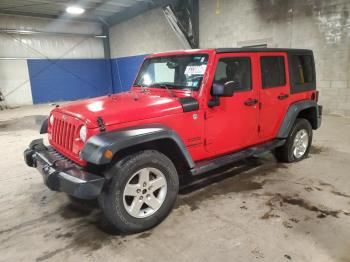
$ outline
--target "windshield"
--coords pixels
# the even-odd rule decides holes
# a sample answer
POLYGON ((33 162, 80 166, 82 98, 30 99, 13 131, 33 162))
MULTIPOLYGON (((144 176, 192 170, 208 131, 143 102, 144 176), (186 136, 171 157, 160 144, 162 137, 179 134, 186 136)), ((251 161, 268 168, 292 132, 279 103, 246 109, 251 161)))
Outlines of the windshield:
POLYGON ((138 75, 134 84, 135 86, 177 89, 189 89, 194 91, 198 90, 201 84, 208 60, 208 55, 204 54, 197 54, 195 55, 181 55, 162 57, 158 57, 146 59, 142 65, 138 75))

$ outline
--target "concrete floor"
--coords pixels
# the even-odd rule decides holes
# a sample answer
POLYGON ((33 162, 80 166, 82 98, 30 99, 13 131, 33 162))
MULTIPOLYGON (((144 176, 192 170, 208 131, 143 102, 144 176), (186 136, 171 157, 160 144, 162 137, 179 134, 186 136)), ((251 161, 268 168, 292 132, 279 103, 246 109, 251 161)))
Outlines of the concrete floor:
POLYGON ((39 122, 48 114, 50 106, 25 107, 0 112, 0 183, 0 261, 175 261, 350 261, 350 119, 334 116, 325 116, 322 128, 314 134, 314 144, 309 158, 296 164, 280 164, 275 161, 271 154, 267 153, 220 170, 200 179, 193 179, 182 184, 177 207, 162 224, 150 231, 136 235, 124 236, 110 230, 106 225, 98 209, 93 207, 78 208, 70 203, 65 194, 52 192, 43 186, 42 179, 36 170, 26 167, 22 158, 22 152, 31 140, 39 136, 37 132, 39 122))

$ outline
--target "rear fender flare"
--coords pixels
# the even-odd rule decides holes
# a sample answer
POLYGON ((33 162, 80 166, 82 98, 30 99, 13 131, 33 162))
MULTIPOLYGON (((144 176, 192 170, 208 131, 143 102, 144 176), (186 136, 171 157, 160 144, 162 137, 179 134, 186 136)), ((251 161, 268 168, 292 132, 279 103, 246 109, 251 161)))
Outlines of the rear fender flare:
POLYGON ((277 138, 287 138, 294 123, 297 117, 302 110, 310 108, 315 108, 316 113, 314 117, 316 118, 316 122, 319 114, 318 109, 319 111, 318 106, 316 102, 311 100, 306 100, 302 101, 299 101, 291 105, 288 109, 287 113, 286 113, 277 135, 277 138))

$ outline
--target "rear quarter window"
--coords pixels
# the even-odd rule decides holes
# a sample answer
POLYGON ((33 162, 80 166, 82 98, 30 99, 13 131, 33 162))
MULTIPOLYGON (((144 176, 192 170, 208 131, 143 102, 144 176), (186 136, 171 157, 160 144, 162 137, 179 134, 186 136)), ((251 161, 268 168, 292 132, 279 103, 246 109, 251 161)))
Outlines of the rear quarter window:
POLYGON ((312 56, 308 55, 293 55, 292 58, 293 78, 295 83, 300 84, 309 83, 314 81, 313 65, 313 61, 312 56))
POLYGON ((291 82, 291 93, 295 93, 307 91, 316 89, 316 81, 314 64, 314 60, 312 54, 290 54, 289 57, 290 70, 291 82))

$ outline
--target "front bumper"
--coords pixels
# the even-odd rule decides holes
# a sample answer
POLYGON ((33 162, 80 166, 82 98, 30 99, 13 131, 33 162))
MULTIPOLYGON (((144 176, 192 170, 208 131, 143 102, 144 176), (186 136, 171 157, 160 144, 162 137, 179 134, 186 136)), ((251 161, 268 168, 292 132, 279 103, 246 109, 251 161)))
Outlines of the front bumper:
POLYGON ((38 139, 31 142, 29 148, 24 151, 24 159, 27 165, 31 167, 34 167, 42 174, 44 182, 51 190, 64 192, 75 197, 83 199, 93 199, 100 195, 106 179, 103 177, 86 171, 61 155, 50 146, 46 147, 43 143, 43 139, 38 139))

